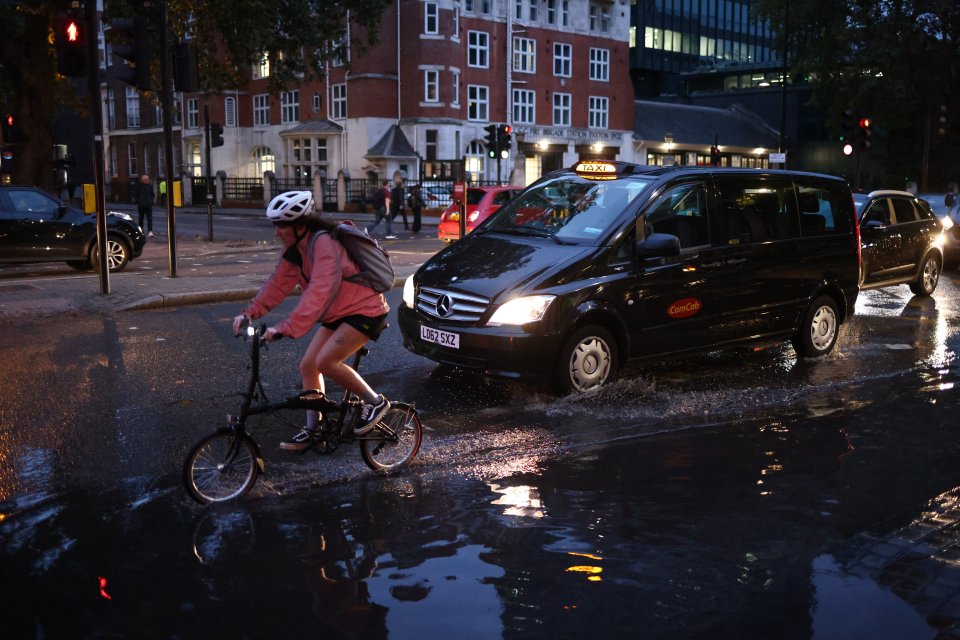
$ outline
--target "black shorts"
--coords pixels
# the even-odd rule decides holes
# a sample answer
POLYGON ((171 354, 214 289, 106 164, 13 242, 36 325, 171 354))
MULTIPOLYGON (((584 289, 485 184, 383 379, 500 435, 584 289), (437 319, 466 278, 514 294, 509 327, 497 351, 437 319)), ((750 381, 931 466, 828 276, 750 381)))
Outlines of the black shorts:
POLYGON ((376 341, 381 333, 388 325, 387 320, 388 314, 384 314, 376 317, 371 317, 360 315, 351 315, 329 322, 321 323, 324 327, 335 331, 342 323, 346 323, 371 339, 376 341))

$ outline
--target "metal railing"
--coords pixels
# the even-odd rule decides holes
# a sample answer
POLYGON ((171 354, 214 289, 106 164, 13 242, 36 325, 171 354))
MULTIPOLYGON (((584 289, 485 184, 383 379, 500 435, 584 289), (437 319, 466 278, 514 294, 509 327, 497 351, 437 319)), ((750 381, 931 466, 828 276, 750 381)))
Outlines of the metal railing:
POLYGON ((262 202, 264 198, 264 184, 262 178, 232 178, 228 177, 223 180, 223 200, 247 201, 262 202))

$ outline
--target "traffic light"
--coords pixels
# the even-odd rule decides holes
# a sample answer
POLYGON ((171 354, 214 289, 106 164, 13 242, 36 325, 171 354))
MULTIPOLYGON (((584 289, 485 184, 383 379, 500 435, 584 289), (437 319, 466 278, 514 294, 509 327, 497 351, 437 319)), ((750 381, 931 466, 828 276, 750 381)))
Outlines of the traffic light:
POLYGON ((15 120, 13 115, 8 113, 4 116, 2 126, 2 142, 7 143, 15 142, 14 137, 14 128, 15 120))
POLYGON ((224 146, 223 131, 223 124, 216 122, 211 122, 209 126, 210 130, 210 146, 215 147, 224 146))
POLYGON ((496 133, 497 141, 497 147, 502 158, 506 159, 509 155, 511 148, 511 136, 512 128, 510 125, 502 124, 497 127, 496 133))
POLYGON ((939 108, 937 130, 937 138, 942 139, 946 137, 947 129, 947 117, 948 109, 945 104, 940 104, 939 108))
POLYGON ((839 140, 843 143, 849 143, 854 140, 856 132, 856 116, 854 110, 848 108, 843 111, 841 115, 840 132, 839 140))
POLYGON ((496 158, 500 151, 498 143, 498 126, 494 124, 489 124, 484 128, 487 133, 485 138, 488 149, 488 156, 491 158, 496 158))
POLYGON ((108 36, 113 53, 126 62, 112 66, 114 76, 120 81, 142 90, 150 90, 150 44, 146 16, 142 10, 133 20, 127 19, 116 19, 111 21, 108 36))
POLYGON ((79 77, 87 74, 87 50, 88 44, 87 40, 86 25, 79 19, 70 15, 57 18, 55 26, 56 30, 54 40, 57 59, 57 71, 62 75, 70 77, 79 77))
POLYGON ((868 117, 864 117, 859 120, 860 134, 860 147, 861 151, 868 151, 872 144, 871 140, 873 121, 868 117))
POLYGON ((721 159, 719 147, 716 145, 712 145, 710 149, 710 164, 713 166, 720 166, 721 162, 721 159))

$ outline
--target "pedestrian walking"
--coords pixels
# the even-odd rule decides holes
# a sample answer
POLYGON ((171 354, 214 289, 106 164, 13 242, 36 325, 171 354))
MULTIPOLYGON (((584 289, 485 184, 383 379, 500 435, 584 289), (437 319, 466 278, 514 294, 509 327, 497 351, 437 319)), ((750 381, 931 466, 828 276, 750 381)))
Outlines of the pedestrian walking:
POLYGON ((400 175, 395 175, 394 182, 390 196, 390 217, 393 218, 400 213, 405 230, 409 230, 408 222, 406 216, 405 199, 404 194, 405 192, 403 180, 400 175))
POLYGON ((392 234, 392 226, 391 217, 388 213, 391 205, 390 190, 389 182, 385 181, 380 189, 378 189, 373 198, 373 203, 375 210, 375 219, 373 223, 365 228, 371 236, 373 231, 382 220, 386 219, 386 239, 394 239, 397 237, 392 234))
POLYGON ((158 186, 159 190, 159 201, 162 206, 166 206, 167 188, 167 183, 164 177, 160 181, 158 186))
POLYGON ((152 183, 150 177, 144 173, 140 178, 134 192, 134 200, 138 207, 139 225, 144 230, 144 218, 146 217, 148 237, 154 237, 152 226, 152 208, 155 197, 152 183))
POLYGON ((416 234, 421 230, 421 215, 424 204, 421 195, 421 189, 420 185, 416 185, 411 188, 407 201, 407 204, 412 214, 413 221, 411 231, 416 234))

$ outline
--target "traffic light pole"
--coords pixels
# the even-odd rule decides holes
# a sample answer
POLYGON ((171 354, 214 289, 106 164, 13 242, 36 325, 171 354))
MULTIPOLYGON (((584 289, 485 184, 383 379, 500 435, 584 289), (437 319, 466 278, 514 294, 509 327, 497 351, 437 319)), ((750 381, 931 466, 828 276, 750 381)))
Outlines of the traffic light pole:
MULTIPOLYGON (((95 177, 97 249, 99 259, 98 269, 101 295, 110 294, 109 267, 107 256, 107 237, 105 195, 105 180, 103 126, 103 119, 100 89, 98 39, 94 37, 87 37, 88 85, 94 127, 93 164, 95 177)), ((85 15, 87 34, 98 34, 97 3, 89 0, 85 4, 85 15)))
POLYGON ((159 4, 161 75, 161 94, 166 173, 168 192, 165 202, 167 218, 169 270, 169 278, 177 277, 176 234, 175 209, 173 203, 173 154, 172 131, 172 99, 169 42, 169 32, 167 16, 167 0, 161 0, 159 4))

